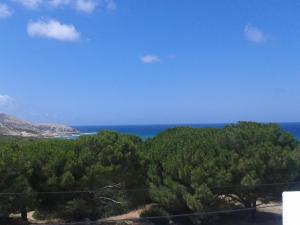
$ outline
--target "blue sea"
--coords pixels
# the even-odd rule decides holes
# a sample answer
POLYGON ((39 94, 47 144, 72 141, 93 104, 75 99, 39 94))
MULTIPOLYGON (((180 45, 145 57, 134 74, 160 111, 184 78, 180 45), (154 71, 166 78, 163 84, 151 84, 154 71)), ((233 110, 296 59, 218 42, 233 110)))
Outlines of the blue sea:
MULTIPOLYGON (((151 138, 155 136, 159 133, 171 128, 185 126, 196 128, 221 128, 228 124, 222 123, 218 124, 177 124, 171 125, 130 125, 108 126, 72 126, 80 132, 80 135, 92 135, 98 132, 106 130, 110 131, 114 131, 126 134, 134 135, 138 136, 143 139, 151 138)), ((300 122, 295 123, 279 123, 282 129, 290 133, 300 140, 300 122)))

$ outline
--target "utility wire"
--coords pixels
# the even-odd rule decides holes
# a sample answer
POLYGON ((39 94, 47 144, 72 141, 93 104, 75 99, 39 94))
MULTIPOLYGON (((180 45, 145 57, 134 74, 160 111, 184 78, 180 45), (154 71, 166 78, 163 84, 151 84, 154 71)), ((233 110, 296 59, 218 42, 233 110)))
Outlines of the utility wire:
MULTIPOLYGON (((13 195, 22 195, 39 194, 72 194, 89 193, 94 193, 102 191, 111 189, 116 187, 120 187, 120 184, 113 184, 115 185, 110 185, 106 186, 93 190, 79 190, 61 191, 52 191, 46 192, 48 191, 42 192, 35 191, 23 192, 0 192, 0 196, 13 195)), ((118 189, 117 190, 118 192, 118 189)))
MULTIPOLYGON (((151 188, 146 188, 126 189, 114 189, 112 188, 117 188, 121 186, 118 184, 115 185, 111 185, 103 187, 98 189, 92 190, 80 190, 60 191, 40 192, 36 191, 24 192, 0 192, 0 196, 21 195, 40 194, 38 195, 47 194, 70 194, 91 193, 95 193, 106 190, 113 190, 115 193, 116 191, 123 192, 121 191, 128 192, 129 192, 149 191, 150 189, 151 188)), ((274 186, 278 186, 291 185, 300 184, 300 181, 296 182, 288 182, 268 183, 264 183, 252 185, 237 185, 219 186, 211 187, 211 189, 221 189, 240 188, 244 188, 244 189, 248 188, 274 186)))

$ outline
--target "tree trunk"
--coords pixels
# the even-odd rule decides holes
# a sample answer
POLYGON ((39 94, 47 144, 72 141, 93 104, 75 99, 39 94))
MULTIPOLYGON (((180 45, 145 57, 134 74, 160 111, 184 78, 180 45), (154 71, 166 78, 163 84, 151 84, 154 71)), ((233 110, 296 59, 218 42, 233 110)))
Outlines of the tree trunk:
POLYGON ((96 220, 97 216, 97 208, 96 201, 96 197, 94 193, 92 193, 90 194, 91 208, 91 212, 90 217, 92 220, 96 220))
POLYGON ((23 221, 27 222, 28 220, 27 215, 27 211, 26 207, 22 204, 20 208, 21 217, 23 221))
POLYGON ((246 204, 244 204, 246 208, 251 209, 248 212, 248 217, 249 221, 253 222, 251 223, 256 222, 256 199, 251 200, 249 199, 250 200, 244 203, 246 204))
POLYGON ((256 222, 256 211, 257 213, 256 206, 256 200, 257 199, 253 200, 251 205, 253 205, 250 207, 254 208, 251 212, 251 218, 252 222, 256 222))

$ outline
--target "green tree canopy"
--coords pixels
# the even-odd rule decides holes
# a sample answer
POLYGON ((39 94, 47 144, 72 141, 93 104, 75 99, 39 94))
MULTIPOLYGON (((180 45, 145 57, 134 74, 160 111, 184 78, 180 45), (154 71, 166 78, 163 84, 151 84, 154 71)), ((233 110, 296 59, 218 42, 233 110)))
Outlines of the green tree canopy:
POLYGON ((237 124, 228 126, 222 129, 207 129, 177 128, 166 131, 146 143, 147 149, 147 156, 149 164, 148 175, 149 184, 151 188, 151 195, 154 200, 171 210, 202 211, 220 208, 227 204, 229 198, 247 207, 256 206, 256 200, 267 201, 276 197, 284 186, 256 186, 260 184, 293 181, 298 172, 297 141, 290 135, 280 129, 276 124, 261 124, 249 122, 242 122, 237 124))

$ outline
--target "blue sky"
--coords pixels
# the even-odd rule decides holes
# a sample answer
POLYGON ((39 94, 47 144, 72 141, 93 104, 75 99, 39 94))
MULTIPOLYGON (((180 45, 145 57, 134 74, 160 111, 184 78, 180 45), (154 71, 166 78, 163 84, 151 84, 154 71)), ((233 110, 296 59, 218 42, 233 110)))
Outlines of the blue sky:
POLYGON ((187 0, 1 0, 0 5, 0 110, 34 122, 55 122, 75 125, 90 124, 131 124, 208 123, 231 122, 243 120, 273 122, 300 121, 300 2, 296 0, 253 0, 249 1, 237 0, 208 1, 187 0))

